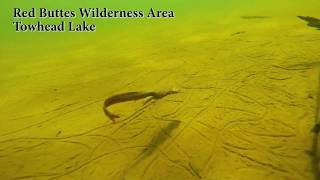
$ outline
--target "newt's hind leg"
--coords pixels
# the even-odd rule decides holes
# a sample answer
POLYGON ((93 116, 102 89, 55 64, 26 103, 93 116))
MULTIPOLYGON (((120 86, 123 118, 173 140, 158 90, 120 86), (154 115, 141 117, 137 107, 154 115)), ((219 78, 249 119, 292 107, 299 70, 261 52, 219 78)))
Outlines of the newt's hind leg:
POLYGON ((111 114, 112 115, 108 117, 113 121, 111 122, 116 123, 115 119, 117 118, 121 118, 120 117, 119 115, 111 114))
POLYGON ((118 118, 120 118, 120 116, 115 114, 113 114, 110 112, 105 108, 103 108, 105 115, 114 123, 116 123, 115 119, 118 118))

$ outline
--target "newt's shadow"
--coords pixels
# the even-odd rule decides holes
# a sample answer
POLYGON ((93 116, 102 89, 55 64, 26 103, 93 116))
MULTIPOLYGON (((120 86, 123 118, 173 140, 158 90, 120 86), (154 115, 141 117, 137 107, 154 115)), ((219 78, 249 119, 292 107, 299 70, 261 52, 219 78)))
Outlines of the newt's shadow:
POLYGON ((141 154, 137 157, 133 166, 137 165, 138 164, 148 157, 154 153, 156 149, 170 138, 173 131, 177 128, 178 128, 181 122, 179 121, 171 121, 167 126, 163 128, 153 137, 149 143, 148 142, 147 148, 144 149, 141 154))
POLYGON ((318 28, 316 29, 320 30, 320 19, 314 18, 315 17, 305 16, 299 16, 297 17, 307 22, 309 23, 307 24, 308 26, 318 28))

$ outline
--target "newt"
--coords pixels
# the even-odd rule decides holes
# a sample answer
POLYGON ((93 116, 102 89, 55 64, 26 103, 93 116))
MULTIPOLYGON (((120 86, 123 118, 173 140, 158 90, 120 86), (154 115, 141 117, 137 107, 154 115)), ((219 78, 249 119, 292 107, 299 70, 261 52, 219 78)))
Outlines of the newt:
POLYGON ((120 117, 121 116, 111 113, 107 108, 112 105, 123 102, 132 101, 142 99, 149 97, 150 97, 153 99, 160 99, 166 96, 171 94, 175 94, 179 92, 180 91, 174 90, 170 90, 168 91, 149 92, 131 92, 123 93, 111 96, 104 101, 103 110, 106 116, 114 123, 115 123, 115 119, 120 117))

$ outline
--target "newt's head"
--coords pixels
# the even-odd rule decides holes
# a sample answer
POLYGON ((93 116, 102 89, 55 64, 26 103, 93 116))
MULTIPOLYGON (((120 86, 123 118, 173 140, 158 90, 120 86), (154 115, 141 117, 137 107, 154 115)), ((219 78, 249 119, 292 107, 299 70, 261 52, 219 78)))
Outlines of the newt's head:
POLYGON ((180 92, 181 91, 177 88, 173 88, 169 91, 167 91, 171 94, 175 94, 180 92))

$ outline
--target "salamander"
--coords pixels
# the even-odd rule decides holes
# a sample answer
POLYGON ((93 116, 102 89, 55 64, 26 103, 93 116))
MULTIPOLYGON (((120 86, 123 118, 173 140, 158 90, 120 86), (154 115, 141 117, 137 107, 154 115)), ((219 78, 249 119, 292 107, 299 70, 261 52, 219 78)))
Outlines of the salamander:
POLYGON ((119 116, 110 112, 107 108, 112 105, 115 104, 123 102, 132 101, 142 99, 147 97, 151 97, 153 99, 160 99, 168 95, 178 93, 178 91, 176 90, 170 90, 168 91, 149 92, 130 92, 114 95, 110 97, 105 100, 103 106, 103 110, 106 116, 115 123, 115 119, 118 118, 119 118, 119 116))

